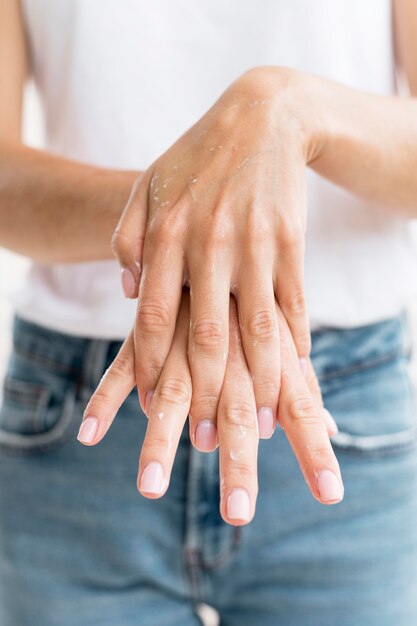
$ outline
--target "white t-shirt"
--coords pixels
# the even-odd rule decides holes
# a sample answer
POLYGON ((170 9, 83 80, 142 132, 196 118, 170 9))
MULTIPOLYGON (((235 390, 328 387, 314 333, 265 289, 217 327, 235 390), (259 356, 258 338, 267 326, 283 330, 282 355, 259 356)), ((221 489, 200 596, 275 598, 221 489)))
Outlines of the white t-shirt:
MULTIPOLYGON (((47 149, 70 158, 107 167, 144 170, 212 105, 224 90, 243 72, 258 65, 282 65, 321 75, 353 87, 374 93, 387 94, 395 92, 391 0, 177 0, 35 0, 23 0, 33 74, 44 107, 47 149)), ((306 261, 306 291, 312 329, 329 325, 339 327, 362 325, 395 315, 407 304, 415 281, 417 265, 407 220, 380 213, 363 201, 308 170, 308 223, 306 261)), ((135 302, 123 299, 116 261, 50 266, 35 263, 15 301, 19 315, 45 326, 72 334, 116 339, 126 337, 134 319, 135 302)))

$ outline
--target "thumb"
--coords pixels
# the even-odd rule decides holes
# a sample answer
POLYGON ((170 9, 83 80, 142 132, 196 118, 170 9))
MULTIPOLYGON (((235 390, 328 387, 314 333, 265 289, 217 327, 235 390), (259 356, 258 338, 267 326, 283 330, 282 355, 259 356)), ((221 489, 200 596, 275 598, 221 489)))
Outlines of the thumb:
POLYGON ((133 184, 130 196, 113 235, 111 243, 112 249, 121 267, 122 285, 124 293, 127 298, 137 298, 142 266, 141 264, 144 238, 146 230, 148 211, 148 192, 150 179, 152 175, 152 170, 147 170, 133 184))

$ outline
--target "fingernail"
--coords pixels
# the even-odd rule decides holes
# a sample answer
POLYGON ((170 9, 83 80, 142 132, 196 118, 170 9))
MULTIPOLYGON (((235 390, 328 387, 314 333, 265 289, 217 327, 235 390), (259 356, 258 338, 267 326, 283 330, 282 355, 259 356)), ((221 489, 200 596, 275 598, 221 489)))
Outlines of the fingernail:
POLYGON ((124 294, 126 298, 133 298, 135 295, 135 280, 133 274, 130 269, 124 267, 121 271, 122 282, 122 286, 124 294))
POLYGON ((197 424, 195 435, 195 445, 197 449, 204 452, 208 452, 212 451, 216 448, 217 444, 217 430, 215 425, 212 421, 208 419, 204 419, 197 424))
POLYGON ((299 357, 299 362, 301 371, 304 377, 305 378, 307 374, 307 360, 305 357, 301 357, 300 359, 299 357))
POLYGON ((145 411, 147 415, 149 412, 150 406, 154 392, 153 390, 149 391, 148 391, 145 396, 145 411))
POLYGON ((77 438, 80 442, 85 443, 91 443, 95 436, 98 429, 98 422, 97 418, 93 417, 86 417, 81 424, 77 438))
POLYGON ((328 503, 333 503, 338 502, 343 499, 344 492, 343 487, 338 479, 334 473, 330 470, 321 470, 317 477, 317 480, 320 497, 322 500, 328 503))
POLYGON ((328 410, 324 408, 323 410, 324 416, 325 421, 328 429, 332 435, 337 433, 339 429, 334 419, 328 410))
POLYGON ((159 462, 155 461, 150 461, 146 466, 143 471, 142 476, 140 482, 140 491, 144 493, 151 494, 159 494, 163 491, 164 487, 164 471, 162 466, 159 462))
POLYGON ((261 407, 257 413, 259 433, 259 437, 263 439, 268 439, 272 436, 274 428, 274 418, 272 409, 269 407, 261 407))
POLYGON ((250 501, 248 493, 245 489, 241 488, 236 488, 231 491, 228 497, 227 502, 227 515, 228 519, 247 521, 250 519, 250 501))

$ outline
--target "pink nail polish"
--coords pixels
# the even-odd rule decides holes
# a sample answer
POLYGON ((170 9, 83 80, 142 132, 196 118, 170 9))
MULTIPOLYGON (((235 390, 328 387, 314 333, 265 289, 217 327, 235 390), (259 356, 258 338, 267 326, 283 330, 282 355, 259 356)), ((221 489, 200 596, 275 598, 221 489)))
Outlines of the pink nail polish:
POLYGON ((198 423, 196 428, 195 435, 195 445, 197 449, 203 452, 208 452, 212 451, 216 448, 217 444, 217 430, 215 425, 212 421, 208 419, 204 419, 198 423))
POLYGON ((305 357, 301 357, 300 359, 299 357, 299 362, 301 371, 304 377, 305 378, 306 378, 307 372, 307 360, 305 357))
POLYGON ((250 501, 248 493, 245 489, 241 488, 236 488, 231 491, 228 497, 227 502, 227 518, 235 520, 249 521, 251 516, 250 507, 250 501))
POLYGON ((140 482, 140 491, 147 494, 158 494, 162 493, 164 486, 164 471, 162 466, 159 462, 155 461, 150 461, 146 466, 143 471, 142 476, 140 482))
POLYGON ((270 407, 261 407, 257 413, 259 433, 259 437, 263 439, 268 439, 272 436, 274 428, 274 422, 275 422, 272 410, 270 407))
POLYGON ((317 482, 320 495, 320 498, 324 501, 328 503, 334 503, 338 502, 343 499, 344 492, 343 487, 339 480, 336 476, 332 471, 326 469, 321 471, 317 476, 317 482))
POLYGON ((333 417, 327 409, 323 409, 324 417, 326 424, 327 427, 330 432, 331 436, 337 433, 339 429, 333 417))
POLYGON ((151 403, 154 393, 154 392, 155 391, 151 390, 147 392, 145 396, 145 412, 148 416, 151 403))
POLYGON ((89 416, 84 419, 80 427, 77 437, 78 440, 83 443, 91 443, 95 436, 98 429, 98 422, 97 418, 89 416))
POLYGON ((121 272, 122 282, 122 286, 124 294, 126 298, 134 298, 136 289, 135 280, 133 274, 129 268, 123 268, 121 272))

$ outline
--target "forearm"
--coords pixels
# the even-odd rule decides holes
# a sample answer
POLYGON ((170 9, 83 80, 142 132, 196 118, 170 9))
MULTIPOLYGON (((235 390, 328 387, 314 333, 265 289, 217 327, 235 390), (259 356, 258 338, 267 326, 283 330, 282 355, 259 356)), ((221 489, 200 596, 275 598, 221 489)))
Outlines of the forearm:
POLYGON ((304 116, 308 139, 307 163, 321 175, 336 184, 380 207, 394 210, 410 217, 417 217, 417 98, 382 96, 365 93, 316 77, 306 77, 305 82, 304 116))
POLYGON ((0 245, 21 254, 43 262, 77 262, 110 259, 112 255, 110 243, 112 234, 126 202, 137 173, 105 169, 74 162, 32 149, 16 142, 0 141, 0 245))
POLYGON ((252 70, 246 74, 256 102, 273 101, 275 136, 284 154, 294 151, 300 155, 302 161, 328 180, 364 198, 381 209, 389 208, 410 217, 417 217, 417 99, 409 97, 382 96, 365 93, 316 76, 281 67, 265 67, 252 70))

